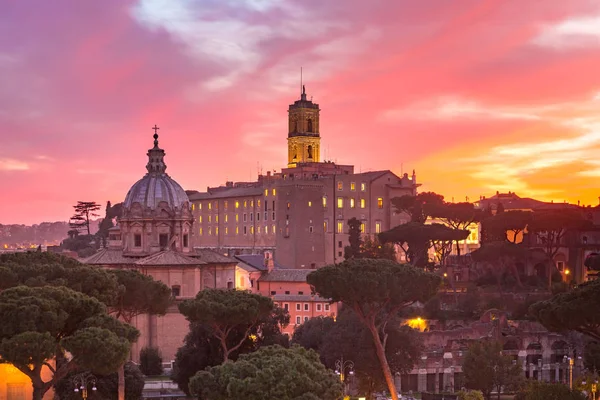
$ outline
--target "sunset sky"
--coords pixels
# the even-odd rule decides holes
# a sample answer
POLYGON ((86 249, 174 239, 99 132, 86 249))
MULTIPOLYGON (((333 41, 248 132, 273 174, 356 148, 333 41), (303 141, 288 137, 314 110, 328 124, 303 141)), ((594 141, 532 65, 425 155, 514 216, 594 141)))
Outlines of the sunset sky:
POLYGON ((415 169, 423 190, 440 192, 449 200, 462 201, 509 190, 540 199, 597 205, 600 189, 600 1, 596 0, 289 0, 51 0, 3 0, 0 21, 0 224, 68 220, 76 200, 121 202, 130 186, 145 173, 146 151, 152 144, 152 125, 159 124, 160 144, 166 151, 167 172, 186 189, 202 190, 225 182, 255 179, 258 171, 280 170, 286 163, 287 106, 299 97, 301 65, 308 96, 321 105, 322 156, 339 163, 354 164, 357 171, 389 169, 399 174, 415 169))

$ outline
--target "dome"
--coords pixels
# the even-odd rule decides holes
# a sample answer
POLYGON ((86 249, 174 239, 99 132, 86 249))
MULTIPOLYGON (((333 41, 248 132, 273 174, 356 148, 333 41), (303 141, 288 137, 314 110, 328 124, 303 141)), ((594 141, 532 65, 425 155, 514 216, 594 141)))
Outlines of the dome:
POLYGON ((139 203, 143 209, 149 208, 154 211, 161 202, 166 202, 171 209, 181 209, 188 206, 189 200, 187 195, 182 187, 174 180, 166 174, 151 174, 149 173, 133 185, 126 196, 124 203, 124 207, 128 209, 135 203, 139 203))
POLYGON ((159 128, 155 126, 154 143, 154 147, 147 152, 148 162, 146 166, 147 174, 133 185, 128 192, 123 205, 125 209, 130 209, 135 203, 139 203, 143 210, 148 209, 155 210, 161 202, 166 202, 172 210, 181 210, 185 207, 189 207, 189 198, 182 187, 166 173, 166 165, 164 162, 165 151, 158 147, 158 135, 155 131, 159 128))

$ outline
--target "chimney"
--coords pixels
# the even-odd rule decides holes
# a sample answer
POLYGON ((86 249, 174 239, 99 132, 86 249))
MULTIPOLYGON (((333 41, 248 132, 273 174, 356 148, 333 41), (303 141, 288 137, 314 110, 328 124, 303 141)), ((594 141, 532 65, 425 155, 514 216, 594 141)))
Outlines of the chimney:
POLYGON ((274 268, 274 264, 273 257, 272 253, 270 251, 266 251, 264 254, 264 266, 267 267, 267 271, 270 273, 274 268))

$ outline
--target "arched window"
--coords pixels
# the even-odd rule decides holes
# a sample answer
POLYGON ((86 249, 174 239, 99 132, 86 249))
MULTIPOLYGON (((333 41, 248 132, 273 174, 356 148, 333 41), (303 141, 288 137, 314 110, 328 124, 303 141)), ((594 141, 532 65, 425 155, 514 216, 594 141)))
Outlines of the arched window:
POLYGON ((307 154, 309 159, 312 159, 313 157, 313 150, 312 145, 309 145, 307 148, 307 154))
POLYGON ((312 121, 313 120, 309 119, 307 121, 307 132, 313 132, 313 126, 312 121))

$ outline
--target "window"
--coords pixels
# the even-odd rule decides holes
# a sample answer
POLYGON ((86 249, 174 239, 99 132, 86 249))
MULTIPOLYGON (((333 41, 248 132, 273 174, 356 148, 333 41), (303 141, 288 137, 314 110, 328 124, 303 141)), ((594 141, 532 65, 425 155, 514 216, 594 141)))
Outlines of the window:
POLYGON ((244 203, 244 208, 248 207, 247 206, 247 202, 245 199, 244 201, 243 205, 244 203))
POLYGON ((343 221, 338 221, 337 224, 337 233, 343 233, 343 225, 344 225, 343 221))
POLYGON ((313 233, 313 226, 309 226, 309 233, 313 233))
POLYGON ((312 207, 312 201, 308 201, 308 207, 312 207))
POLYGON ((254 214, 252 213, 249 214, 250 220, 251 221, 253 221, 253 218, 254 214))
POLYGON ((564 261, 557 261, 557 263, 556 263, 558 271, 562 272, 564 269, 564 261))
POLYGON ((343 246, 342 241, 338 241, 338 248, 342 248, 343 246))
POLYGON ((383 207, 383 198, 379 197, 377 199, 377 207, 380 209, 384 208, 383 207))
POLYGON ((228 228, 226 225, 225 230, 225 235, 229 234, 228 233, 228 228))
POLYGON ((259 226, 261 225, 257 226, 257 233, 260 234, 261 232, 261 226, 259 226))
POLYGON ((254 201, 252 200, 250 200, 250 207, 254 207, 254 201))
POLYGON ((239 222, 239 214, 236 214, 235 217, 235 221, 236 223, 239 222))
POLYGON ((276 232, 276 225, 272 225, 272 233, 275 234, 276 232))
POLYGON ((321 312, 322 310, 322 306, 319 302, 316 306, 316 310, 317 312, 321 312))
POLYGON ((188 234, 184 234, 183 237, 183 247, 186 248, 188 247, 188 234))
POLYGON ((350 189, 351 191, 355 191, 356 189, 356 184, 355 182, 351 182, 350 185, 350 189))
POLYGON ((337 189, 338 191, 342 191, 343 189, 343 182, 339 181, 337 183, 337 189))
POLYGON ((215 215, 215 223, 218 223, 218 219, 219 215, 215 215))
POLYGON ((237 236, 239 233, 239 227, 236 226, 235 233, 237 236))
POLYGON ((284 303, 283 306, 284 310, 289 312, 289 305, 288 303, 284 303))
POLYGON ((212 217, 210 214, 208 217, 208 222, 211 223, 212 221, 212 217))
POLYGON ((360 232, 363 233, 365 233, 365 222, 363 222, 365 221, 361 222, 360 228, 360 232))
POLYGON ((203 221, 202 216, 203 215, 200 215, 198 220, 200 224, 201 222, 202 224, 202 219, 203 221))
POLYGON ((362 182, 364 183, 361 183, 361 191, 364 191, 362 192, 366 191, 366 183, 362 182))
POLYGON ((309 319, 309 317, 307 316, 304 317, 304 322, 307 322, 309 319))
POLYGON ((272 195, 275 196, 276 194, 276 190, 274 187, 272 190, 272 195))
POLYGON ((308 303, 304 303, 304 311, 309 311, 309 307, 310 308, 308 303))
POLYGON ((134 234, 134 247, 140 247, 142 246, 141 239, 141 234, 134 234))
POLYGON ((326 311, 330 311, 330 306, 329 304, 325 304, 324 306, 324 310, 326 311))
POLYGON ((239 201, 235 201, 235 208, 238 209, 240 204, 239 205, 239 201))
POLYGON ((208 235, 212 235, 212 227, 208 227, 208 235))
POLYGON ((208 204, 208 209, 211 210, 212 208, 212 204, 210 201, 208 204))
POLYGON ((219 226, 215 227, 215 235, 218 235, 219 231, 219 227, 217 227, 219 226))
POLYGON ((195 209, 195 203, 192 203, 192 211, 196 210, 195 209))
POLYGON ((296 316, 296 324, 299 325, 301 324, 301 318, 300 316, 296 316))
POLYGON ((271 291, 271 293, 270 291, 271 295, 276 295, 276 291, 271 291))
POLYGON ((225 214, 225 223, 229 222, 228 221, 228 214, 225 214))
POLYGON ((247 215, 245 212, 243 215, 243 222, 246 222, 247 220, 247 215))
POLYGON ((325 234, 328 230, 328 222, 326 219, 323 224, 325 234))
POLYGON ((354 198, 350 198, 350 206, 351 208, 355 208, 355 200, 354 198))
POLYGON ((338 257, 342 257, 342 252, 340 252, 342 251, 338 252, 338 257))
POLYGON ((268 219, 268 212, 264 212, 264 220, 267 221, 268 219))
POLYGON ((323 196, 322 200, 323 206, 323 207, 327 207, 327 196, 323 196))
POLYGON ((218 210, 219 207, 218 206, 219 202, 218 204, 218 201, 215 201, 214 204, 215 209, 218 210))
POLYGON ((229 281, 228 283, 227 281, 227 289, 233 289, 234 287, 233 282, 229 281))
POLYGON ((250 226, 250 234, 254 234, 254 226, 250 226))
POLYGON ((256 214, 256 220, 259 221, 260 221, 260 214, 258 211, 256 214))
POLYGON ((246 235, 247 233, 247 228, 245 225, 243 228, 243 234, 246 235))
POLYGON ((272 220, 275 221, 275 212, 272 212, 272 220))
POLYGON ((264 192, 265 197, 269 196, 268 195, 268 189, 265 189, 264 192))
POLYGON ((337 200, 337 208, 343 208, 344 204, 344 200, 343 197, 338 197, 337 200))
POLYGON ((360 199, 360 208, 364 208, 363 209, 366 207, 366 200, 364 199, 360 199))
POLYGON ((172 292, 172 296, 175 297, 179 297, 181 294, 181 287, 179 285, 175 285, 171 287, 172 292))
POLYGON ((259 198, 257 201, 257 207, 260 208, 261 206, 261 201, 259 198))
POLYGON ((224 202, 224 209, 227 210, 228 208, 228 202, 226 199, 224 202))
POLYGON ((381 233, 381 223, 380 221, 376 221, 375 228, 375 232, 377 233, 381 233))
POLYGON ((199 210, 202 210, 202 203, 198 203, 198 206, 199 210))
POLYGON ((285 291, 284 294, 289 295, 290 293, 290 291, 285 291))
POLYGON ((296 311, 301 311, 301 305, 300 303, 296 303, 296 311))
POLYGON ((169 235, 167 234, 159 234, 159 246, 164 249, 165 248, 168 246, 169 239, 169 235))
POLYGON ((201 226, 199 229, 199 235, 202 236, 203 234, 203 229, 201 226))

